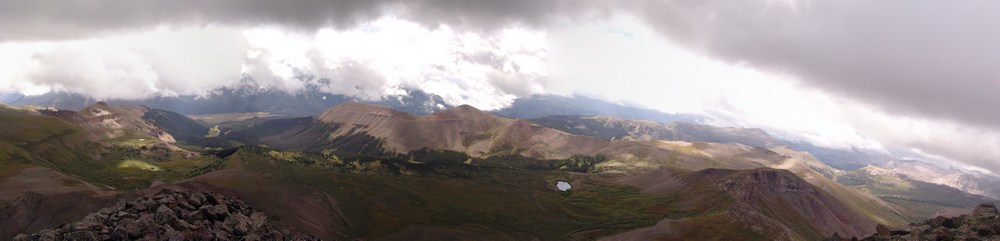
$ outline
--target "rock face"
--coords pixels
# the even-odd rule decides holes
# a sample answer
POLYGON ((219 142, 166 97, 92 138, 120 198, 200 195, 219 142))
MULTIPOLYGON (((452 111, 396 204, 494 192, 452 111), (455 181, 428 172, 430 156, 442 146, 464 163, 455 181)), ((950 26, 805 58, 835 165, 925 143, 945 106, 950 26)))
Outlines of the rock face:
POLYGON ((43 230, 31 235, 21 234, 13 239, 17 241, 38 240, 258 240, 320 240, 313 235, 297 233, 268 218, 264 213, 251 208, 240 200, 209 192, 193 192, 177 189, 164 189, 154 195, 127 202, 121 201, 115 206, 103 209, 87 216, 82 220, 75 223, 64 224, 57 228, 43 230))
MULTIPOLYGON (((912 223, 907 227, 903 229, 890 229, 880 225, 874 235, 866 237, 859 240, 874 241, 899 241, 922 240, 1000 240, 1000 213, 994 203, 985 203, 978 206, 972 213, 950 218, 941 216, 928 220, 918 224, 912 223)), ((829 237, 828 240, 835 240, 840 237, 829 237)))

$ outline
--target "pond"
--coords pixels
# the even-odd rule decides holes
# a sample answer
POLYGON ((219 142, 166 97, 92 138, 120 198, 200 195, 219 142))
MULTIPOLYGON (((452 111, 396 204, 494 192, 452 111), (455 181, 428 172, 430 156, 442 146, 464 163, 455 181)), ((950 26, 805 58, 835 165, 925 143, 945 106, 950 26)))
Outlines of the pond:
POLYGON ((557 189, 558 189, 561 191, 567 191, 573 187, 568 183, 564 181, 558 181, 556 185, 557 189))

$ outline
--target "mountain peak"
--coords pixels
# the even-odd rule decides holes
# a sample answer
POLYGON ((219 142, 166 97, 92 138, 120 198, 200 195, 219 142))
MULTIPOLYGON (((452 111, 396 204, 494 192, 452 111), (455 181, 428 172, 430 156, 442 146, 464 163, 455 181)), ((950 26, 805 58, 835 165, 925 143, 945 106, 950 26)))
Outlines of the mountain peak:
POLYGON ((112 114, 112 108, 103 101, 100 101, 95 103, 80 110, 78 113, 85 116, 104 116, 112 114))
POLYGON ((472 106, 463 104, 446 110, 434 113, 428 116, 428 117, 444 119, 464 119, 487 118, 499 118, 484 111, 478 109, 472 106))

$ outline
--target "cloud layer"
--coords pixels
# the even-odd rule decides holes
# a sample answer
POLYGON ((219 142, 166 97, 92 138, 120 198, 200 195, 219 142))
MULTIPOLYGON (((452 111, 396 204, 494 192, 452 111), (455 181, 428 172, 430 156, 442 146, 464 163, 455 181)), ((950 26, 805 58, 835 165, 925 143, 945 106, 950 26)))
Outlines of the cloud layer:
POLYGON ((659 30, 686 45, 731 62, 745 63, 760 69, 794 75, 808 85, 826 89, 840 95, 858 98, 893 113, 923 115, 954 120, 969 124, 1000 128, 1000 109, 994 107, 1000 99, 994 92, 1000 88, 1000 45, 1000 27, 995 26, 1000 20, 1000 1, 964 1, 943 3, 936 1, 865 1, 861 0, 829 1, 794 0, 786 1, 680 1, 645 2, 638 12, 659 30))
POLYGON ((543 25, 548 17, 571 5, 566 1, 510 0, 506 1, 462 0, 300 0, 279 1, 259 0, 217 0, 209 1, 187 0, 115 0, 99 1, 77 0, 42 0, 34 1, 0 0, 0 34, 0 41, 27 41, 45 39, 58 39, 77 38, 117 32, 125 32, 163 25, 184 27, 212 25, 223 25, 241 27, 251 27, 261 25, 280 25, 286 28, 309 32, 328 27, 347 28, 389 15, 420 23, 430 27, 444 24, 454 27, 481 30, 491 30, 514 24, 534 26, 543 25))
POLYGON ((17 91, 28 94, 38 94, 50 91, 60 91, 85 94, 98 99, 140 99, 154 96, 205 95, 214 89, 238 83, 243 76, 249 76, 262 87, 294 93, 312 85, 327 93, 347 95, 368 100, 377 100, 385 96, 405 94, 407 89, 417 89, 440 96, 451 105, 472 104, 485 109, 501 108, 517 97, 541 92, 547 78, 545 32, 521 29, 498 29, 492 35, 454 30, 446 26, 428 28, 416 23, 390 18, 383 18, 347 29, 322 28, 311 34, 268 26, 240 30, 224 27, 176 29, 160 28, 156 30, 108 37, 78 40, 32 43, 0 43, 0 79, 0 89, 17 91))
POLYGON ((196 29, 174 30, 161 29, 153 31, 99 39, 88 39, 53 42, 23 43, 0 43, 0 89, 12 90, 28 94, 39 94, 51 91, 61 91, 85 94, 98 99, 138 99, 156 96, 172 96, 182 94, 204 94, 210 89, 238 82, 240 77, 240 67, 247 44, 239 32, 219 29, 196 29))
MULTIPOLYGON (((912 148, 932 156, 940 156, 958 164, 1000 171, 1000 142, 996 128, 971 125, 951 117, 939 117, 911 112, 885 111, 882 103, 866 101, 817 84, 804 75, 778 71, 747 61, 738 61, 706 55, 704 50, 693 48, 691 43, 662 33, 658 26, 647 22, 640 16, 633 15, 585 24, 581 23, 549 28, 551 83, 546 90, 552 92, 584 92, 615 100, 628 101, 671 112, 696 112, 714 117, 717 125, 759 127, 785 138, 808 141, 821 146, 847 149, 853 147, 884 152, 901 147, 912 148)), ((898 89, 883 89, 888 93, 898 89)))
POLYGON ((391 18, 384 18, 346 30, 322 29, 314 35, 289 34, 275 29, 254 29, 246 32, 254 56, 249 56, 244 71, 260 82, 291 84, 280 87, 291 92, 301 89, 304 83, 296 80, 299 75, 309 75, 315 78, 310 84, 322 86, 322 90, 373 100, 388 95, 404 94, 406 89, 420 89, 428 93, 439 95, 450 104, 472 104, 485 109, 496 109, 507 105, 516 97, 542 92, 547 77, 545 33, 520 29, 499 30, 492 35, 484 35, 474 32, 460 32, 447 27, 430 29, 414 23, 391 18))

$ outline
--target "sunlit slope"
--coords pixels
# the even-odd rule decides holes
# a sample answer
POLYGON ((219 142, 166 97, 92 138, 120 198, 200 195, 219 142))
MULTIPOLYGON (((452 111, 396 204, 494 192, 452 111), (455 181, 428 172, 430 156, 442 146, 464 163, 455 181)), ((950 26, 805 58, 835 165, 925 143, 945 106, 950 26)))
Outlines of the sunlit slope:
POLYGON ((100 151, 106 147, 99 142, 99 138, 85 130, 59 119, 45 116, 15 113, 0 113, 0 142, 0 163, 34 163, 52 166, 69 163, 82 159, 95 159, 100 157, 100 151))

